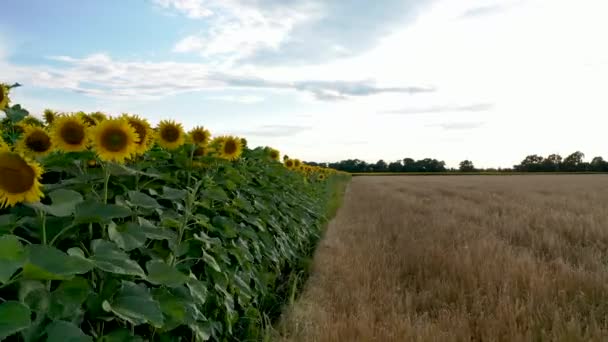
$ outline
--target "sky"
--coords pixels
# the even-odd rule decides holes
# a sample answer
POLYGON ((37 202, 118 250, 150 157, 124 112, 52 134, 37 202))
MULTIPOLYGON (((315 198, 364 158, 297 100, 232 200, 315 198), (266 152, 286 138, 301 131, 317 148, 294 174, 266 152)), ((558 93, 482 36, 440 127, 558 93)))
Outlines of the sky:
POLYGON ((530 154, 569 154, 580 149, 588 159, 601 155, 608 159, 608 46, 606 42, 608 1, 602 0, 134 0, 79 1, 75 0, 4 0, 0 14, 0 82, 23 84, 12 92, 13 103, 20 103, 35 116, 47 108, 62 111, 102 111, 110 114, 133 113, 147 118, 154 124, 166 118, 182 122, 187 129, 202 124, 216 135, 233 134, 246 138, 250 146, 271 146, 292 157, 310 161, 336 161, 355 157, 366 161, 437 158, 456 168, 461 160, 471 159, 477 167, 510 167, 530 154))

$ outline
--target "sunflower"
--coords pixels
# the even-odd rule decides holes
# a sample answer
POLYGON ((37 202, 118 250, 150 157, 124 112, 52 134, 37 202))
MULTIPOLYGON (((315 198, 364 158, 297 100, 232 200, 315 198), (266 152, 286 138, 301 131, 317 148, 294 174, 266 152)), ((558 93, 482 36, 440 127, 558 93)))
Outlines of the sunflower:
POLYGON ((182 125, 171 120, 164 120, 159 123, 157 130, 158 139, 158 143, 160 146, 170 150, 176 149, 185 143, 185 133, 182 125))
POLYGON ((194 157, 202 157, 207 156, 210 152, 210 148, 207 146, 197 146, 193 153, 194 157))
POLYGON ((280 157, 280 152, 278 150, 271 148, 270 147, 269 154, 270 158, 273 160, 279 161, 280 157))
POLYGON ((92 117, 91 117, 84 112, 80 111, 81 112, 77 112, 76 115, 81 118, 84 123, 89 127, 92 127, 97 125, 99 123, 92 117))
POLYGON ((44 123, 39 119, 33 116, 29 115, 28 115, 19 122, 26 125, 41 127, 45 126, 44 125, 44 123))
POLYGON ((120 118, 118 119, 108 119, 99 123, 96 127, 92 128, 92 144, 100 159, 105 161, 109 161, 119 163, 124 163, 126 159, 136 153, 137 147, 137 143, 139 139, 135 129, 131 126, 127 120, 120 118))
POLYGON ((0 135, 0 152, 10 151, 10 146, 6 143, 4 141, 2 137, 0 135))
POLYGON ((151 148, 154 142, 154 133, 148 121, 136 115, 131 115, 123 114, 123 117, 135 131, 139 138, 136 144, 136 154, 141 155, 151 148))
POLYGON ((102 121, 107 119, 107 117, 104 113, 100 112, 94 112, 87 115, 96 121, 98 123, 102 121))
POLYGON ((326 178, 325 174, 321 173, 320 173, 317 178, 318 178, 319 181, 324 181, 326 178))
POLYGON ((290 169, 294 167, 294 160, 290 159, 286 159, 284 162, 285 168, 286 166, 289 170, 290 169))
POLYGON ((57 113, 49 109, 45 109, 43 115, 45 121, 47 125, 51 125, 55 119, 57 115, 57 113))
POLYGON ((242 152, 243 148, 242 143, 240 138, 231 136, 225 136, 223 137, 219 137, 215 139, 212 145, 216 146, 218 155, 220 158, 230 160, 235 160, 239 158, 242 152))
POLYGON ((77 152, 86 150, 88 141, 88 132, 89 130, 81 118, 75 115, 63 115, 55 118, 54 122, 51 129, 51 136, 53 144, 60 150, 66 152, 77 152))
POLYGON ((5 84, 0 84, 0 110, 4 110, 7 106, 10 101, 8 94, 9 94, 9 87, 5 84))
POLYGON ((25 155, 37 157, 47 155, 52 151, 53 145, 51 137, 44 128, 33 126, 25 126, 24 131, 16 146, 16 150, 25 155))
POLYGON ((300 160, 299 159, 295 159, 293 160, 294 166, 296 169, 300 168, 301 164, 302 164, 300 160))
POLYGON ((196 145, 203 146, 208 144, 210 140, 211 134, 209 131, 200 126, 195 126, 189 133, 190 140, 196 145))
POLYGON ((35 202, 40 200, 44 195, 41 190, 40 180, 43 170, 38 163, 29 160, 17 153, 6 151, 0 152, 0 208, 11 206, 21 202, 35 202))

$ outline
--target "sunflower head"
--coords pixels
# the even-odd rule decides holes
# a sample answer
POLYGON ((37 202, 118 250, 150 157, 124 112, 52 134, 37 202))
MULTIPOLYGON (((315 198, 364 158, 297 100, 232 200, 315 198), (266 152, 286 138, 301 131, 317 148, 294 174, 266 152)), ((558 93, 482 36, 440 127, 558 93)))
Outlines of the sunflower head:
POLYGON ((323 181, 327 178, 326 177, 324 173, 320 173, 317 178, 318 178, 319 181, 323 181))
POLYGON ((6 151, 0 151, 0 208, 11 206, 21 202, 34 202, 38 201, 44 196, 41 190, 40 178, 41 178, 43 171, 39 164, 28 159, 17 153, 6 151))
POLYGON ((300 160, 298 159, 294 159, 293 161, 295 169, 296 168, 300 168, 300 167, 302 164, 300 160))
POLYGON ((210 148, 207 146, 197 146, 194 151, 193 153, 194 157, 203 157, 209 155, 210 151, 210 148))
POLYGON ((280 161, 280 152, 278 150, 271 148, 269 150, 269 155, 272 160, 280 161))
POLYGON ((122 163, 136 153, 138 137, 135 129, 122 117, 117 119, 108 119, 99 123, 96 127, 92 128, 92 144, 100 159, 105 161, 109 161, 118 163, 122 163))
POLYGON ((294 160, 290 159, 286 159, 285 161, 284 159, 284 165, 289 169, 295 168, 294 167, 294 160))
POLYGON ((200 126, 196 126, 191 130, 189 132, 189 137, 193 144, 201 146, 204 146, 208 144, 210 140, 211 134, 209 131, 200 126))
POLYGON ((213 139, 212 145, 215 147, 215 151, 220 158, 228 160, 235 160, 239 158, 243 150, 243 146, 240 138, 231 136, 224 136, 213 139))
POLYGON ((24 131, 16 146, 18 151, 25 155, 36 157, 44 156, 50 153, 53 149, 53 145, 51 137, 45 129, 41 127, 31 126, 24 126, 24 131))
POLYGON ((88 133, 89 130, 87 126, 79 116, 73 114, 71 115, 62 115, 56 117, 51 128, 51 136, 53 144, 60 150, 66 152, 77 152, 86 150, 89 136, 88 133))
POLYGON ((138 138, 136 145, 136 155, 140 155, 144 153, 151 148, 154 142, 154 133, 148 121, 136 115, 123 114, 123 117, 134 130, 137 134, 138 138))
POLYGON ((157 136, 158 144, 162 147, 170 150, 178 148, 184 144, 185 140, 185 133, 182 125, 171 120, 164 120, 159 123, 157 130, 157 136))
POLYGON ((94 112, 87 115, 96 121, 98 123, 102 121, 107 119, 107 115, 101 112, 94 112))
POLYGON ((45 121, 47 125, 51 125, 55 119, 55 118, 57 115, 57 113, 50 109, 45 109, 43 115, 45 121))
POLYGON ((0 110, 4 110, 6 108, 10 101, 9 96, 9 89, 8 85, 4 84, 0 84, 0 110))
POLYGON ((98 122, 93 118, 88 115, 84 112, 81 111, 76 113, 76 115, 87 125, 85 126, 91 127, 96 126, 98 122))
POLYGON ((44 123, 39 119, 30 115, 28 115, 19 122, 22 123, 26 125, 41 127, 44 127, 44 123))

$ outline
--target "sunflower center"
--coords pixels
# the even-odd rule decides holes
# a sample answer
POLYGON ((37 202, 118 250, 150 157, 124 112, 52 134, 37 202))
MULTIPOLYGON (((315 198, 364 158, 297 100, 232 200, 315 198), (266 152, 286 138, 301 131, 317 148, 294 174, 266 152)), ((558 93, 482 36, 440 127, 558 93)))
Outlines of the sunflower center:
POLYGON ((168 142, 175 142, 179 139, 180 135, 180 131, 177 127, 169 126, 168 127, 164 127, 161 131, 161 135, 162 139, 168 142))
POLYGON ((0 102, 2 102, 3 101, 5 96, 4 93, 4 88, 0 88, 0 102))
POLYGON ((15 153, 6 152, 4 153, 0 153, 0 190, 13 194, 23 193, 28 191, 33 187, 36 177, 34 170, 27 164, 25 160, 15 153))
POLYGON ((203 147, 197 147, 194 151, 194 156, 201 157, 199 156, 204 156, 206 153, 206 149, 203 147))
POLYGON ((277 159, 279 156, 278 152, 274 151, 273 152, 272 150, 270 155, 272 159, 277 159))
POLYGON ((110 128, 103 131, 101 138, 101 144, 103 148, 112 152, 117 152, 123 150, 127 146, 128 140, 128 136, 122 129, 118 128, 110 128))
POLYGON ((51 146, 51 140, 49 136, 45 132, 39 131, 34 131, 26 137, 25 142, 26 146, 32 151, 40 153, 45 152, 49 150, 51 146))
POLYGON ((237 151, 238 147, 236 141, 232 140, 229 140, 225 142, 224 147, 224 152, 229 155, 231 155, 235 153, 237 151))
POLYGON ((73 145, 78 145, 82 143, 85 137, 85 132, 84 127, 80 124, 76 122, 66 122, 62 127, 60 131, 60 135, 64 141, 68 144, 73 145))
POLYGON ((139 139, 137 142, 138 145, 142 145, 144 142, 146 138, 146 130, 144 126, 138 122, 134 121, 129 121, 129 123, 135 130, 139 139))
POLYGON ((199 131, 195 131, 194 133, 193 131, 192 137, 193 141, 198 144, 204 143, 206 140, 206 136, 204 132, 199 131))

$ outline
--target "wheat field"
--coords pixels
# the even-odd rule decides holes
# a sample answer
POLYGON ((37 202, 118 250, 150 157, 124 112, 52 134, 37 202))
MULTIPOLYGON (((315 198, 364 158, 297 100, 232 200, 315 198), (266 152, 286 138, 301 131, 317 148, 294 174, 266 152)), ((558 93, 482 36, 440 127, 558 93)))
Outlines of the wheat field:
POLYGON ((608 334, 608 175, 591 175, 535 176, 515 176, 355 177, 347 190, 343 206, 329 227, 315 254, 311 275, 301 295, 285 312, 276 329, 277 340, 286 341, 607 341, 608 334))

